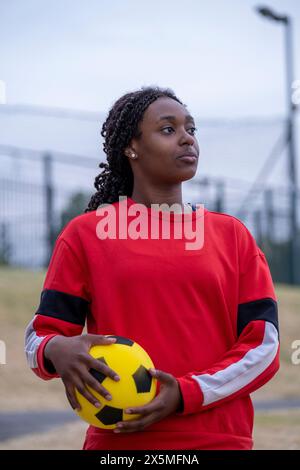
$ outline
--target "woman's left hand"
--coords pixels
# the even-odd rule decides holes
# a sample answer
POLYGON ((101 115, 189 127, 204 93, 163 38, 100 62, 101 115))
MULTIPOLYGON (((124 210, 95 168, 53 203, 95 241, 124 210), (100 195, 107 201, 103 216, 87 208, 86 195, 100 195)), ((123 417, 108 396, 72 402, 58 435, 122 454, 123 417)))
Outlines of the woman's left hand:
POLYGON ((177 410, 181 400, 181 396, 178 382, 173 375, 156 369, 148 369, 152 376, 157 378, 161 383, 159 394, 147 405, 139 407, 131 407, 125 410, 125 413, 130 414, 137 414, 142 415, 138 418, 133 420, 124 421, 117 423, 117 428, 114 429, 114 432, 125 433, 130 433, 143 430, 146 427, 164 418, 177 410))

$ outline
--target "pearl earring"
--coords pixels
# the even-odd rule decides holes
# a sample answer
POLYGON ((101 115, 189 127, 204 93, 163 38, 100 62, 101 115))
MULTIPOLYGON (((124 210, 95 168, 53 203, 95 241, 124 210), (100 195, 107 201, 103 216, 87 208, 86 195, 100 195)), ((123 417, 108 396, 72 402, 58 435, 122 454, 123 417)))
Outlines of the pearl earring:
POLYGON ((131 158, 136 158, 136 154, 134 153, 132 153, 131 156, 131 158))

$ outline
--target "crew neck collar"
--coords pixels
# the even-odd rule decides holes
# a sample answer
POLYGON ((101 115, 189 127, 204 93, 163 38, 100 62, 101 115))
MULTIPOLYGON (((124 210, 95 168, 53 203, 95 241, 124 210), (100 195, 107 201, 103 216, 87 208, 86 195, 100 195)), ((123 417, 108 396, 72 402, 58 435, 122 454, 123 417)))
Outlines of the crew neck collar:
MULTIPOLYGON (((207 211, 203 205, 196 206, 196 210, 192 210, 191 212, 183 213, 177 213, 157 210, 151 207, 144 206, 147 210, 149 217, 153 217, 168 220, 172 222, 181 222, 184 220, 194 220, 203 217, 207 214, 207 211)), ((132 197, 127 196, 127 208, 134 204, 140 204, 131 198, 132 197)))

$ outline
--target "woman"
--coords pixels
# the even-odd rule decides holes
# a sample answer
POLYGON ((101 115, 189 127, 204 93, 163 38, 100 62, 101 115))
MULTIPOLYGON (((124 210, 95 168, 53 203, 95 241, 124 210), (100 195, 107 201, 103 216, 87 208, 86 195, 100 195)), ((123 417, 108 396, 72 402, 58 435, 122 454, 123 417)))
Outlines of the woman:
POLYGON ((253 407, 249 395, 273 377, 279 367, 279 351, 277 301, 266 258, 245 226, 233 216, 200 209, 191 211, 182 203, 182 182, 190 179, 196 174, 199 152, 194 121, 186 108, 170 89, 147 87, 123 96, 112 107, 102 129, 107 163, 99 164, 104 170, 95 180, 96 193, 92 197, 85 214, 78 216, 67 225, 58 237, 44 284, 39 308, 26 333, 26 351, 30 367, 43 379, 62 378, 71 407, 80 408, 73 389, 77 388, 95 406, 102 406, 87 388, 88 384, 109 401, 108 392, 89 372, 91 367, 118 381, 116 373, 104 364, 91 358, 87 353, 92 344, 111 344, 104 335, 117 335, 131 338, 146 349, 158 370, 150 370, 158 380, 158 393, 150 405, 130 410, 140 415, 138 419, 121 422, 115 431, 89 426, 83 449, 252 449, 253 407), (137 203, 145 209, 139 221, 146 237, 105 237, 103 227, 98 225, 103 203, 114 209, 120 227, 119 215, 126 207, 129 221, 134 221, 133 210, 137 203), (158 238, 148 236, 150 227, 157 219, 162 223, 166 218, 173 231, 186 222, 196 227, 196 234, 205 237, 197 246, 187 249, 187 232, 179 238, 172 234, 164 239, 161 227, 158 238), (164 210, 153 209, 155 203, 166 203, 164 210), (81 335, 86 321, 88 334, 81 335))

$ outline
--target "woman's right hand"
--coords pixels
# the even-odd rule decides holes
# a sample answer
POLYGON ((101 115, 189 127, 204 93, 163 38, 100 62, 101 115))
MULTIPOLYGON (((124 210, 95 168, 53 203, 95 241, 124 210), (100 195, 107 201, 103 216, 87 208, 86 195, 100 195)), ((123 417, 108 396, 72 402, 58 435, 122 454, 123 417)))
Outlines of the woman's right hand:
POLYGON ((94 369, 117 381, 119 380, 117 373, 110 368, 104 363, 92 357, 89 353, 91 346, 96 345, 108 345, 113 344, 117 339, 93 334, 85 334, 77 336, 68 337, 57 335, 50 339, 46 345, 44 351, 44 358, 52 363, 57 373, 61 378, 64 384, 67 397, 72 408, 78 410, 82 409, 76 397, 75 388, 91 403, 98 408, 102 406, 96 397, 88 390, 87 385, 95 390, 107 400, 111 399, 109 392, 96 380, 90 372, 90 369, 94 369))

